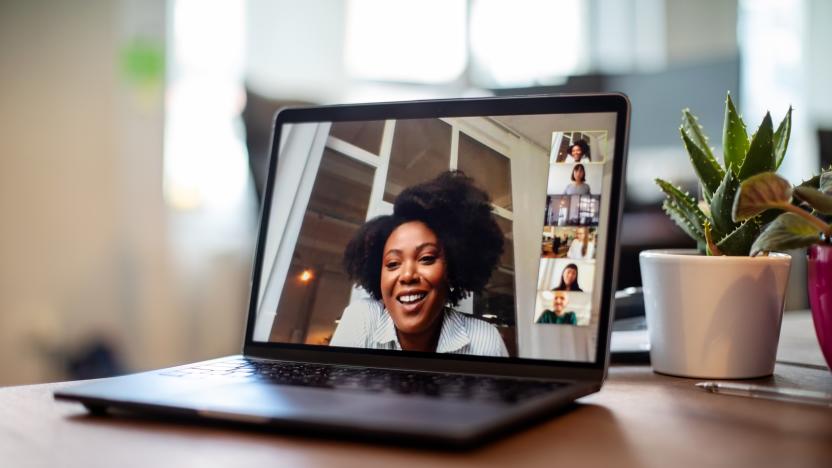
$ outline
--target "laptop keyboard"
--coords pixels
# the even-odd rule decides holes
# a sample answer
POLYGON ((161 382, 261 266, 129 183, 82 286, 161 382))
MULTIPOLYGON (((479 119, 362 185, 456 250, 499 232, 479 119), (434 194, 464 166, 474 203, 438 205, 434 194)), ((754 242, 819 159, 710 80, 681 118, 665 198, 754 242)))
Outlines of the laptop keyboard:
POLYGON ((565 385, 559 382, 439 373, 420 372, 276 361, 260 361, 241 358, 240 359, 201 363, 189 367, 162 371, 162 375, 177 377, 249 379, 277 384, 369 392, 383 392, 403 394, 416 394, 429 397, 483 400, 497 400, 510 403, 528 399, 552 391, 565 385))

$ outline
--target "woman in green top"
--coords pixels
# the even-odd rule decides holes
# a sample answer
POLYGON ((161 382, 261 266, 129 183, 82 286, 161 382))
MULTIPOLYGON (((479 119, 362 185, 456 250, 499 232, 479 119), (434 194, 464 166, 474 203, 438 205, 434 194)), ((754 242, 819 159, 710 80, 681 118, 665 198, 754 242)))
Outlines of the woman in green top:
POLYGON ((555 310, 546 309, 539 317, 536 322, 540 324, 558 324, 577 325, 577 318, 574 312, 565 310, 568 300, 566 293, 562 291, 554 291, 553 308, 555 310))

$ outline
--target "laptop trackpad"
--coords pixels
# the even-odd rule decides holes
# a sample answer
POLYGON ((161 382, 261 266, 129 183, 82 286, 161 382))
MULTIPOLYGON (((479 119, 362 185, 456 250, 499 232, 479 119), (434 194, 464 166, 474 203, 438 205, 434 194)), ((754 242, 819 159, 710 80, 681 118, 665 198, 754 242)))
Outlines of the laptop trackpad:
POLYGON ((494 422, 510 408, 498 403, 474 402, 382 393, 367 393, 359 391, 322 389, 305 387, 283 386, 259 383, 234 383, 188 394, 184 398, 204 416, 225 419, 254 422, 267 422, 273 420, 300 420, 314 423, 339 424, 370 429, 393 428, 407 432, 439 427, 451 430, 464 430, 494 422))

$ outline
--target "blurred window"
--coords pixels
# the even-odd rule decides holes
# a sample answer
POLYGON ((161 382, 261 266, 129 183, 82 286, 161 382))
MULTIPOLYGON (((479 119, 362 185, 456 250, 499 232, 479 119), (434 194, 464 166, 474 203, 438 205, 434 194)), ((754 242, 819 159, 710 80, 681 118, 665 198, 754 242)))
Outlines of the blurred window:
MULTIPOLYGON (((809 7, 801 6, 810 3, 797 0, 742 0, 739 4, 741 18, 739 27, 741 60, 740 78, 741 88, 739 103, 741 113, 750 130, 761 122, 767 110, 771 111, 775 127, 790 106, 811 112, 811 108, 819 104, 807 102, 809 79, 805 73, 810 69, 806 63, 811 59, 808 55, 811 49, 808 31, 812 20, 806 17, 809 7)), ((809 119, 796 117, 793 122, 788 154, 779 170, 782 175, 794 183, 800 183, 807 173, 806 168, 818 166, 816 141, 812 141, 809 119)))
POLYGON ((421 183, 450 168, 451 138, 451 126, 437 119, 415 119, 411 120, 398 120, 396 124, 383 200, 392 204, 396 197, 404 188, 421 183), (415 167, 419 167, 418 171, 410 170, 415 167))
POLYGON ((384 128, 384 121, 359 121, 355 122, 337 122, 333 123, 330 131, 330 135, 353 145, 377 156, 379 152, 384 128))
POLYGON ((380 0, 349 0, 347 6, 345 66, 352 77, 369 80, 431 84, 448 83, 459 78, 470 65, 469 80, 479 86, 494 88, 560 84, 568 76, 587 71, 590 62, 587 2, 583 0, 517 0, 510 2, 482 0, 424 0, 418 3, 380 0))
POLYGON ((517 0, 510 2, 501 2, 485 0, 472 0, 470 12, 470 34, 471 80, 481 86, 493 88, 558 84, 563 82, 566 76, 577 74, 586 70, 589 62, 589 35, 588 20, 584 0, 517 0))
MULTIPOLYGON (((319 173, 308 205, 307 212, 317 213, 319 216, 350 223, 357 229, 365 220, 369 202, 370 190, 373 180, 374 168, 373 168, 329 148, 325 148, 319 173)), ((342 239, 344 248, 346 245, 346 239, 342 239)))
POLYGON ((598 222, 599 210, 599 197, 590 195, 580 195, 579 212, 579 224, 582 225, 596 224, 598 222))
POLYGON ((504 251, 501 257, 499 266, 506 270, 513 272, 514 268, 513 236, 513 222, 510 220, 500 216, 495 216, 497 223, 503 232, 506 242, 504 251))
POLYGON ((418 2, 379 0, 349 0, 347 4, 346 47, 345 53, 347 70, 353 77, 371 80, 424 83, 439 83, 452 81, 462 74, 466 65, 466 11, 467 5, 465 0, 422 0, 418 2))
POLYGON ((460 131, 459 138, 458 161, 458 168, 480 183, 489 194, 493 202, 496 206, 512 211, 511 179, 510 160, 504 156, 460 131))
POLYGON ((236 2, 189 0, 176 0, 173 4, 172 44, 168 67, 164 152, 164 196, 168 205, 178 210, 190 210, 199 208, 224 209, 235 206, 243 200, 248 177, 247 154, 240 130, 240 113, 244 104, 242 52, 244 48, 244 5, 236 2))
POLYGON ((287 279, 277 310, 286 312, 278 315, 272 328, 271 339, 300 343, 327 345, 337 320, 349 302, 352 286, 342 267, 343 253, 349 241, 365 221, 375 169, 337 151, 325 148, 300 232, 287 279))

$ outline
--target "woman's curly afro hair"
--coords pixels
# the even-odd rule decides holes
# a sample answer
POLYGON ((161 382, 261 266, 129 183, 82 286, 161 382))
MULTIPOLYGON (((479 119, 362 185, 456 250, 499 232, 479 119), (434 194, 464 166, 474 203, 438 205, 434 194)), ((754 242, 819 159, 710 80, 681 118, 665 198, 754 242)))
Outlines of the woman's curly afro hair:
POLYGON ((474 180, 459 171, 448 171, 429 181, 406 188, 395 200, 393 215, 378 216, 366 222, 347 245, 344 256, 344 267, 351 280, 364 289, 376 300, 382 300, 380 281, 384 246, 389 236, 398 226, 411 221, 422 221, 437 235, 446 259, 448 287, 448 303, 455 306, 469 294, 482 291, 496 266, 504 247, 504 236, 493 215, 489 195, 474 185, 474 180))

